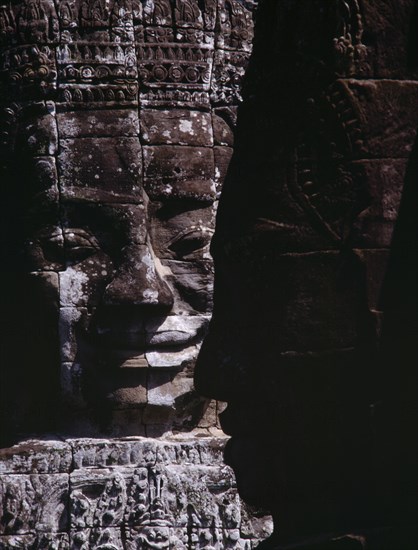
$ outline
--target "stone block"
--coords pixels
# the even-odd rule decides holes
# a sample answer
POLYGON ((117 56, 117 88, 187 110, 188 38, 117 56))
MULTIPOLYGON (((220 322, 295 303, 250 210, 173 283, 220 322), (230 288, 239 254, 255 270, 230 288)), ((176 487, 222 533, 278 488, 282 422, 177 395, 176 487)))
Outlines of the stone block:
POLYGON ((111 364, 113 357, 114 359, 114 363, 120 368, 134 369, 143 368, 147 368, 149 366, 144 353, 139 353, 134 350, 130 351, 128 350, 124 351, 112 353, 112 357, 109 359, 108 364, 111 364))
POLYGON ((103 397, 104 401, 114 409, 120 409, 139 408, 147 403, 147 378, 148 374, 147 369, 114 369, 101 379, 97 379, 96 386, 97 390, 103 397))
POLYGON ((11 447, 0 449, 0 475, 9 474, 45 474, 68 473, 72 464, 72 452, 69 444, 58 440, 27 440, 11 447))
POLYGON ((369 75, 373 75, 378 78, 385 78, 390 79, 403 78, 409 74, 413 79, 416 74, 409 65, 408 61, 413 45, 411 38, 411 25, 414 15, 414 0, 401 0, 395 4, 389 0, 371 0, 361 5, 361 22, 363 26, 362 43, 367 47, 367 55, 366 60, 369 66, 369 75))
POLYGON ((143 418, 146 436, 148 438, 161 438, 167 436, 172 430, 172 420, 174 416, 174 411, 172 407, 164 407, 160 405, 147 405, 144 410, 144 414, 143 418))
POLYGON ((90 281, 88 275, 81 270, 74 268, 70 266, 64 271, 59 272, 60 296, 60 305, 64 308, 71 308, 73 310, 74 323, 80 318, 83 307, 88 305, 89 301, 89 283, 90 281), (77 314, 75 310, 77 307, 80 311, 77 314))
POLYGON ((59 326, 60 350, 61 357, 61 361, 66 362, 74 361, 77 351, 77 345, 76 334, 75 332, 77 323, 82 315, 86 313, 86 310, 82 308, 78 309, 73 307, 60 307, 59 326))
POLYGON ((214 160, 212 148, 172 146, 144 146, 144 179, 145 189, 151 198, 187 198, 205 201, 213 201, 215 195, 214 178, 214 160))
MULTIPOLYGON (((358 128, 363 142, 363 150, 354 154, 360 158, 374 158, 378 159, 409 158, 415 139, 418 122, 418 82, 408 81, 374 80, 344 80, 339 82, 343 89, 335 102, 335 108, 346 133, 350 137, 354 129, 358 128)), ((350 140, 355 142, 357 135, 350 140)))
POLYGON ((401 200, 406 173, 407 161, 403 159, 386 159, 384 160, 360 161, 353 163, 351 169, 355 178, 365 182, 365 190, 368 196, 369 206, 362 211, 354 221, 352 235, 352 245, 356 247, 375 248, 390 247, 393 233, 401 200))
MULTIPOLYGON (((160 38, 153 43, 152 39, 137 48, 138 66, 140 81, 144 87, 154 89, 156 98, 163 97, 165 91, 169 91, 171 99, 175 102, 182 99, 182 95, 189 103, 194 94, 198 94, 209 91, 213 51, 213 36, 209 33, 205 35, 206 43, 195 44, 184 42, 184 36, 179 36, 180 40, 174 46, 167 44, 161 48, 160 38)), ((152 29, 155 31, 160 29, 152 29)))
POLYGON ((49 549, 60 550, 70 550, 68 533, 45 533, 43 534, 35 535, 35 534, 11 536, 0 536, 0 550, 45 550, 49 549))
POLYGON ((62 394, 62 398, 64 403, 76 409, 82 408, 86 406, 82 391, 82 370, 79 363, 71 361, 72 362, 62 362, 60 368, 60 387, 62 394))
POLYGON ((219 31, 216 36, 216 47, 234 51, 238 50, 242 52, 250 52, 252 48, 252 40, 254 35, 253 12, 256 8, 256 4, 238 5, 234 5, 234 8, 230 14, 226 3, 220 0, 218 6, 219 31))
POLYGON ((112 410, 107 424, 109 435, 116 438, 137 436, 137 437, 146 435, 146 427, 143 422, 144 412, 143 408, 138 408, 135 407, 131 408, 112 410))
POLYGON ((199 349, 197 345, 192 345, 178 351, 174 349, 147 351, 145 355, 150 367, 177 368, 181 367, 185 363, 196 360, 199 349))
POLYGON ((231 147, 221 146, 214 147, 215 165, 215 179, 217 191, 220 192, 228 170, 229 164, 232 158, 233 150, 231 147))
POLYGON ((47 192, 47 197, 49 201, 58 200, 58 178, 55 157, 49 156, 42 156, 38 157, 34 157, 31 162, 32 166, 30 172, 30 185, 39 192, 47 192))
MULTIPOLYGON (((89 33, 82 42, 74 43, 68 41, 68 33, 65 42, 63 41, 57 49, 57 59, 59 70, 60 83, 70 82, 79 85, 99 84, 104 85, 116 82, 121 83, 134 82, 138 77, 137 62, 133 40, 133 26, 124 39, 114 41, 106 36, 99 37, 89 33)), ((129 17, 126 12, 125 17, 129 17)))
POLYGON ((109 527, 103 527, 101 528, 90 528, 79 530, 72 530, 70 533, 70 542, 71 548, 85 548, 91 550, 107 548, 118 549, 124 548, 121 531, 119 528, 109 527))
POLYGON ((217 438, 209 437, 197 439, 183 434, 177 439, 157 440, 139 437, 126 437, 122 439, 72 439, 65 441, 72 446, 74 457, 74 469, 107 469, 119 466, 134 467, 146 467, 154 465, 183 464, 200 464, 204 466, 223 466, 223 453, 227 438, 223 435, 217 438))
POLYGON ((135 203, 142 202, 143 198, 141 191, 142 171, 142 154, 139 140, 135 138, 111 138, 103 137, 98 139, 92 138, 66 139, 60 140, 60 151, 58 157, 58 166, 60 178, 61 193, 64 200, 88 200, 98 202, 122 202, 135 203))
POLYGON ((23 122, 21 130, 22 150, 35 156, 47 155, 52 155, 56 154, 58 146, 58 134, 55 113, 55 105, 50 101, 45 104, 40 104, 33 114, 31 112, 23 122))
POLYGON ((8 474, 0 476, 0 500, 4 503, 0 519, 0 534, 26 534, 33 531, 49 533, 66 531, 67 525, 67 505, 69 476, 65 474, 34 474, 30 475, 24 474, 8 474))
POLYGON ((176 373, 169 373, 163 370, 156 369, 150 372, 148 382, 148 403, 144 413, 144 422, 147 426, 147 436, 150 436, 149 427, 153 425, 158 429, 158 426, 165 426, 165 431, 173 427, 180 432, 182 432, 193 429, 198 423, 203 414, 205 408, 206 400, 196 393, 194 389, 192 374, 186 370, 176 373))
POLYGON ((207 428, 216 426, 218 421, 217 408, 217 402, 214 400, 209 400, 205 406, 204 414, 203 415, 199 422, 198 427, 203 428, 207 428))
POLYGON ((59 38, 59 26, 58 17, 55 6, 52 0, 45 0, 42 7, 42 20, 39 14, 36 19, 24 3, 18 13, 20 22, 19 27, 19 42, 25 44, 30 44, 34 43, 43 44, 49 44, 56 43, 59 38))
POLYGON ((74 456, 74 469, 97 468, 107 468, 117 466, 125 466, 146 467, 144 466, 155 464, 157 451, 158 441, 135 437, 132 437, 121 440, 115 439, 111 440, 101 439, 77 439, 69 440, 73 450, 74 456))
POLYGON ((235 116, 228 116, 230 111, 223 112, 219 109, 212 114, 213 131, 214 139, 214 144, 217 145, 229 147, 233 147, 234 143, 234 128, 235 124, 231 118, 235 119, 235 116))
MULTIPOLYGON (((30 102, 47 98, 55 99, 57 84, 57 71, 55 55, 55 49, 43 43, 31 40, 22 44, 14 45, 5 51, 0 62, 2 76, 2 80, 7 85, 3 88, 12 100, 24 100, 30 102)), ((16 42, 16 37, 14 37, 12 42, 16 42)))
POLYGON ((241 91, 242 81, 248 65, 250 54, 243 51, 231 51, 219 49, 215 53, 213 67, 211 85, 211 96, 212 100, 217 106, 232 105, 237 105, 242 101, 241 91))
POLYGON ((89 137, 98 138, 100 137, 139 136, 139 122, 137 109, 120 108, 122 109, 91 110, 69 111, 57 113, 57 121, 60 138, 76 138, 89 137))
POLYGON ((52 271, 31 272, 29 276, 31 280, 29 284, 32 286, 32 292, 36 292, 44 301, 46 303, 54 309, 58 310, 59 298, 59 278, 58 274, 52 271))
POLYGON ((140 113, 141 129, 141 138, 144 144, 149 145, 180 145, 202 147, 211 147, 213 143, 212 126, 211 115, 206 112, 194 110, 178 109, 147 109, 143 108, 140 113))
POLYGON ((390 254, 390 249, 384 249, 360 250, 358 249, 353 252, 359 257, 365 268, 366 272, 368 308, 373 311, 378 311, 382 309, 381 298, 382 289, 385 281, 390 254))
MULTIPOLYGON (((176 396, 173 394, 172 381, 173 376, 169 373, 165 372, 149 373, 148 380, 148 400, 147 405, 165 408, 173 408, 176 396)), ((151 423, 152 418, 148 418, 148 423, 151 423)))
POLYGON ((95 527, 117 527, 122 524, 124 513, 127 502, 127 490, 125 477, 121 471, 96 469, 98 470, 77 470, 71 474, 70 479, 71 488, 70 499, 70 507, 71 529, 78 530, 95 527))

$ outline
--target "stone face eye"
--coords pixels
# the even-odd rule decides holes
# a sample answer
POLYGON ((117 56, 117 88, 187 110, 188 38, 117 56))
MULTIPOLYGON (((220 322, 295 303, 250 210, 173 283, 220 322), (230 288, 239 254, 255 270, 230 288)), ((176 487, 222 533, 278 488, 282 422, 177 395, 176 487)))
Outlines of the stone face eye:
POLYGON ((212 236, 213 232, 211 229, 200 226, 194 226, 176 236, 169 244, 167 248, 172 252, 180 259, 192 259, 197 255, 201 255, 202 250, 208 245, 212 236))
POLYGON ((94 236, 83 230, 79 229, 70 229, 72 228, 64 230, 65 256, 66 260, 72 263, 77 263, 96 253, 101 248, 94 236))
POLYGON ((39 233, 36 239, 33 241, 28 242, 28 253, 30 257, 37 256, 39 261, 41 261, 43 265, 36 266, 39 268, 45 267, 44 262, 61 265, 64 261, 64 244, 62 232, 59 228, 47 229, 39 233))

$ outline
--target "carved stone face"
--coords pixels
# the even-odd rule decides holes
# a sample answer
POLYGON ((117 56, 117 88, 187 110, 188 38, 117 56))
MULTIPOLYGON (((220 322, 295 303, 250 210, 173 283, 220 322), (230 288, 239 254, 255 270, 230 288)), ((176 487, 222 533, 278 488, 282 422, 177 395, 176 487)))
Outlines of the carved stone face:
MULTIPOLYGON (((63 183, 59 204, 55 197, 38 196, 39 206, 47 215, 37 219, 39 209, 34 205, 35 220, 27 246, 27 266, 47 296, 59 301, 59 329, 63 384, 69 400, 90 403, 103 401, 117 408, 135 407, 146 404, 170 408, 178 395, 191 390, 191 379, 181 384, 175 381, 175 371, 193 364, 211 312, 212 264, 207 250, 213 230, 215 191, 209 173, 212 168, 211 149, 191 147, 191 151, 173 146, 142 148, 137 138, 77 138, 61 139, 57 166, 63 183), (142 153, 148 166, 149 176, 142 181, 142 153), (208 179, 190 180, 191 174, 205 172, 208 179), (152 396, 163 385, 162 395, 152 396), (165 174, 171 165, 176 172, 165 174)), ((60 135, 72 130, 67 115, 58 116, 60 135)), ((190 130, 206 115, 191 112, 190 130)), ((94 114, 96 129, 103 114, 99 112, 94 114)), ((115 112, 115 120, 124 114, 115 112)), ((109 115, 102 123, 109 123, 109 115)))
POLYGON ((148 527, 144 527, 141 531, 141 533, 138 539, 142 545, 142 547, 147 549, 162 550, 168 548, 170 544, 169 529, 168 527, 158 526, 152 526, 148 527))
POLYGON ((70 410, 136 410, 143 424, 169 425, 177 408, 191 426, 197 421, 205 401, 192 393, 192 369, 212 308, 212 262, 207 250, 213 230, 217 197, 232 150, 232 129, 240 93, 239 84, 249 57, 253 24, 251 11, 237 0, 135 1, 70 0, 55 5, 51 0, 26 0, 1 9, 2 76, 4 85, 6 156, 19 160, 12 169, 17 182, 26 181, 30 205, 25 216, 26 249, 25 262, 33 292, 45 306, 45 315, 56 316, 59 335, 60 384, 70 410), (223 35, 225 24, 231 33, 223 35))

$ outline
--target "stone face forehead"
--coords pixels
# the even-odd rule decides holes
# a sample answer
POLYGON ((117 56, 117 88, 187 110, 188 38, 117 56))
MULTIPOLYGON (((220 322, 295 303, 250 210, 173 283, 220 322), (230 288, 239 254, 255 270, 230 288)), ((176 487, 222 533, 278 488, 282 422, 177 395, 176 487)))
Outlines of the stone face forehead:
POLYGON ((241 98, 240 85, 250 54, 255 3, 235 0, 72 0, 55 3, 50 0, 25 0, 1 8, 0 27, 0 80, 3 85, 0 100, 6 107, 2 129, 6 144, 6 154, 14 149, 25 156, 25 174, 31 179, 31 191, 42 192, 46 202, 88 202, 141 204, 145 192, 154 200, 183 200, 210 203, 214 202, 229 159, 236 109, 241 98))

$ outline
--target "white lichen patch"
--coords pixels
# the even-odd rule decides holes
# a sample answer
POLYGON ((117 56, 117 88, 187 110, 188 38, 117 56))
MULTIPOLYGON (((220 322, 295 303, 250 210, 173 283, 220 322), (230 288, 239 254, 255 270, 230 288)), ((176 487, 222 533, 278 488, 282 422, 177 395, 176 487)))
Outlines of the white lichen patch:
POLYGON ((82 311, 73 307, 65 307, 60 309, 59 322, 59 333, 60 349, 61 361, 73 361, 75 358, 77 350, 77 344, 75 334, 75 328, 77 323, 82 315, 82 311))
POLYGON ((68 267, 65 271, 59 273, 60 287, 60 302, 62 306, 81 306, 86 305, 88 298, 87 283, 88 285, 89 279, 87 274, 72 267, 68 267))
POLYGON ((155 368, 162 367, 177 367, 181 366, 183 362, 187 361, 196 360, 199 350, 199 346, 192 346, 184 349, 180 351, 175 352, 169 351, 151 351, 146 353, 146 358, 150 366, 155 368))
POLYGON ((194 134, 193 130, 193 126, 192 121, 188 120, 181 120, 180 123, 179 128, 181 132, 187 133, 194 134))
POLYGON ((143 296, 146 301, 150 303, 157 303, 158 301, 158 292, 157 290, 145 289, 143 292, 143 296))

